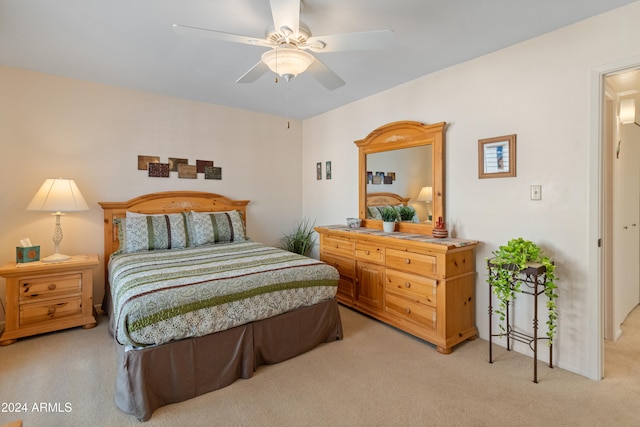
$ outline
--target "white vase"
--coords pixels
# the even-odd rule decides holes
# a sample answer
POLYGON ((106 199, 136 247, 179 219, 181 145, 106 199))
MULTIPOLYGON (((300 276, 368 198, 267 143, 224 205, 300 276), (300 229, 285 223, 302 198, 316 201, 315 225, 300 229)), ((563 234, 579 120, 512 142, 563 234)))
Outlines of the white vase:
POLYGON ((383 222, 383 230, 386 232, 394 232, 395 230, 395 222, 383 222))

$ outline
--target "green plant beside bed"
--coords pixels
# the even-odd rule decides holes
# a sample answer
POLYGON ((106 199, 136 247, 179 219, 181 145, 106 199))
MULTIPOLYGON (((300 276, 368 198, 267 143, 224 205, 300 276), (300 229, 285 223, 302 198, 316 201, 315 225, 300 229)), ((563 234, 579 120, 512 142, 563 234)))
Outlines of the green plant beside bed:
POLYGON ((281 240, 282 248, 288 251, 306 256, 315 243, 315 237, 313 228, 315 223, 310 223, 308 219, 302 219, 290 233, 284 235, 281 240))
POLYGON ((518 279, 517 273, 526 268, 529 262, 540 263, 546 268, 544 290, 547 300, 546 306, 548 310, 547 329, 548 344, 551 345, 556 331, 557 311, 557 289, 554 262, 535 244, 522 238, 513 238, 505 245, 492 253, 494 257, 490 260, 492 271, 487 280, 500 303, 495 310, 501 320, 500 327, 504 332, 503 324, 506 318, 506 308, 508 303, 516 299, 517 294, 521 292, 522 281, 518 279))

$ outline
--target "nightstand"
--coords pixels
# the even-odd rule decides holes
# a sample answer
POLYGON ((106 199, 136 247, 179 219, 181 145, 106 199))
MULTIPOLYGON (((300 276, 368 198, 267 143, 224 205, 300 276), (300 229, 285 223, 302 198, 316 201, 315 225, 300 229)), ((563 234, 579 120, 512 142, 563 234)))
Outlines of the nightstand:
POLYGON ((6 310, 5 329, 0 338, 0 346, 13 344, 19 338, 79 326, 88 329, 96 326, 92 296, 93 286, 93 268, 99 263, 98 254, 73 256, 69 261, 57 263, 34 262, 21 264, 10 263, 0 268, 0 277, 6 278, 6 310))

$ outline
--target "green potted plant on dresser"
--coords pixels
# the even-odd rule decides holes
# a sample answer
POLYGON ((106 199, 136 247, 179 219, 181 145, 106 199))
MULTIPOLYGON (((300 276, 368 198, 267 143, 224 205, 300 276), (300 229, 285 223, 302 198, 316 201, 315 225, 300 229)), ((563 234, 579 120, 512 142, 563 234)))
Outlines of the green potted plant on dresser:
POLYGON ((395 224, 399 217, 399 213, 394 207, 390 206, 385 206, 381 211, 381 215, 383 223, 383 230, 386 232, 391 232, 395 231, 395 224))

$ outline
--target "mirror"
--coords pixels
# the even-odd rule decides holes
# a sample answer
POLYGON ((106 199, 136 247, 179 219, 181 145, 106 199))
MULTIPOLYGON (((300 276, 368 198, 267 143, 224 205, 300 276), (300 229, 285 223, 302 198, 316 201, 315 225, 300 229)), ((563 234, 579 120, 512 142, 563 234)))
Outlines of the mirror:
POLYGON ((417 211, 414 220, 399 222, 396 230, 410 233, 431 234, 434 223, 440 217, 444 217, 444 177, 443 170, 444 154, 443 133, 445 122, 429 125, 411 121, 401 121, 382 126, 372 132, 364 139, 355 142, 359 149, 359 215, 362 227, 382 229, 382 222, 376 214, 376 207, 388 205, 410 205, 417 211))

